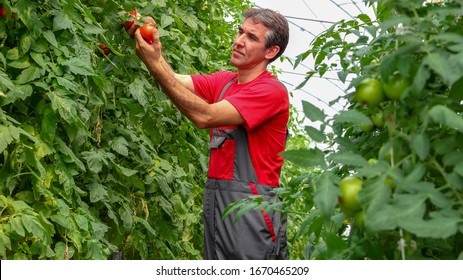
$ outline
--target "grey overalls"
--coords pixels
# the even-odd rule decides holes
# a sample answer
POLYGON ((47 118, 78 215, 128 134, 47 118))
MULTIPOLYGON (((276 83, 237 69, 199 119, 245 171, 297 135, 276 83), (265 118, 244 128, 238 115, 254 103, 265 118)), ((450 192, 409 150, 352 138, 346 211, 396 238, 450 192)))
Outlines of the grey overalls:
MULTIPOLYGON (((235 141, 234 159, 228 159, 233 161, 233 180, 222 180, 207 178, 204 194, 204 204, 203 208, 204 226, 204 259, 216 260, 225 259, 253 259, 257 260, 270 259, 286 259, 286 215, 276 212, 265 213, 253 210, 249 211, 235 222, 234 219, 235 213, 230 214, 222 222, 222 213, 229 204, 253 195, 262 195, 266 201, 270 200, 275 201, 277 197, 272 192, 273 187, 259 184, 252 163, 248 149, 248 141, 245 127, 239 126, 234 129, 224 130, 213 128, 210 143, 211 153, 219 152, 227 141, 235 141)), ((223 89, 218 99, 220 101, 224 93, 235 79, 233 79, 223 89)))

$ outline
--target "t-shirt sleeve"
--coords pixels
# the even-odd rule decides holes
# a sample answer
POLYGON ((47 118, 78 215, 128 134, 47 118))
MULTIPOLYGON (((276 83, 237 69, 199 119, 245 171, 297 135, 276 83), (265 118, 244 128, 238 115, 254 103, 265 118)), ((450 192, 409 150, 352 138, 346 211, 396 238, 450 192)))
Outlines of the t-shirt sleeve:
POLYGON ((283 112, 288 109, 289 103, 289 99, 287 91, 284 85, 275 80, 274 82, 268 83, 258 83, 247 89, 226 98, 239 112, 245 121, 245 127, 250 130, 258 126, 277 114, 283 112))
POLYGON ((234 75, 229 72, 221 71, 222 72, 217 72, 210 74, 203 75, 199 74, 192 74, 191 76, 196 94, 205 100, 209 103, 214 103, 218 97, 218 94, 226 83, 232 78, 229 77, 234 75))

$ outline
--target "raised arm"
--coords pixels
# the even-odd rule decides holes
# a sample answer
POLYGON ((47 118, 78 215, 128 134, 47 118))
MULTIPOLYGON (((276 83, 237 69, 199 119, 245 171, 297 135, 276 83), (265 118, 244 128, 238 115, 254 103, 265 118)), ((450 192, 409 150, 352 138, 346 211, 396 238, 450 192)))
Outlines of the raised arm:
POLYGON ((180 75, 175 73, 162 55, 162 45, 159 38, 159 31, 156 29, 153 34, 153 44, 148 44, 141 35, 138 28, 133 34, 136 40, 136 52, 165 93, 182 113, 189 119, 199 128, 206 128, 230 125, 239 125, 244 123, 243 118, 232 104, 225 100, 212 104, 208 103, 194 93, 194 88, 192 78, 188 75, 180 75))

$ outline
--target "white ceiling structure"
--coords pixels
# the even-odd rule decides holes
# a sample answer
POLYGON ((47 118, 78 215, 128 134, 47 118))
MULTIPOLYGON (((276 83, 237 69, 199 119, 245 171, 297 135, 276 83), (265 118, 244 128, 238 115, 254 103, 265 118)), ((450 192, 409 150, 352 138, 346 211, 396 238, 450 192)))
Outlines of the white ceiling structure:
MULTIPOLYGON (((363 13, 373 17, 373 13, 372 8, 368 7, 360 0, 253 0, 257 6, 276 10, 286 17, 289 23, 290 31, 290 40, 284 55, 294 61, 298 55, 308 50, 313 39, 336 22, 342 19, 351 19, 357 15, 363 13)), ((343 104, 335 104, 330 107, 329 102, 344 94, 348 84, 344 84, 338 80, 336 72, 327 73, 321 78, 317 75, 313 76, 301 89, 295 90, 296 87, 303 82, 307 72, 313 69, 313 60, 306 59, 295 70, 290 63, 286 61, 282 63, 278 60, 272 64, 278 69, 282 69, 283 73, 279 74, 279 78, 293 94, 291 102, 302 115, 302 100, 307 101, 321 109, 330 117, 343 108, 343 104)))

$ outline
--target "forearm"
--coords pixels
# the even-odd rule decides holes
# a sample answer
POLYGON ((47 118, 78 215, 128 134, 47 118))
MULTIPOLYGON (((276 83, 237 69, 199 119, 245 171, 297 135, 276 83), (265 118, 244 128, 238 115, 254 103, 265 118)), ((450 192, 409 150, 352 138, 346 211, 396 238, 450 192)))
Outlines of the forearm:
POLYGON ((210 122, 210 104, 209 104, 191 91, 181 83, 175 75, 176 75, 172 70, 168 70, 169 65, 165 65, 165 61, 161 60, 159 65, 150 65, 149 69, 151 74, 159 85, 160 85, 163 91, 179 110, 199 128, 206 128, 210 122))

